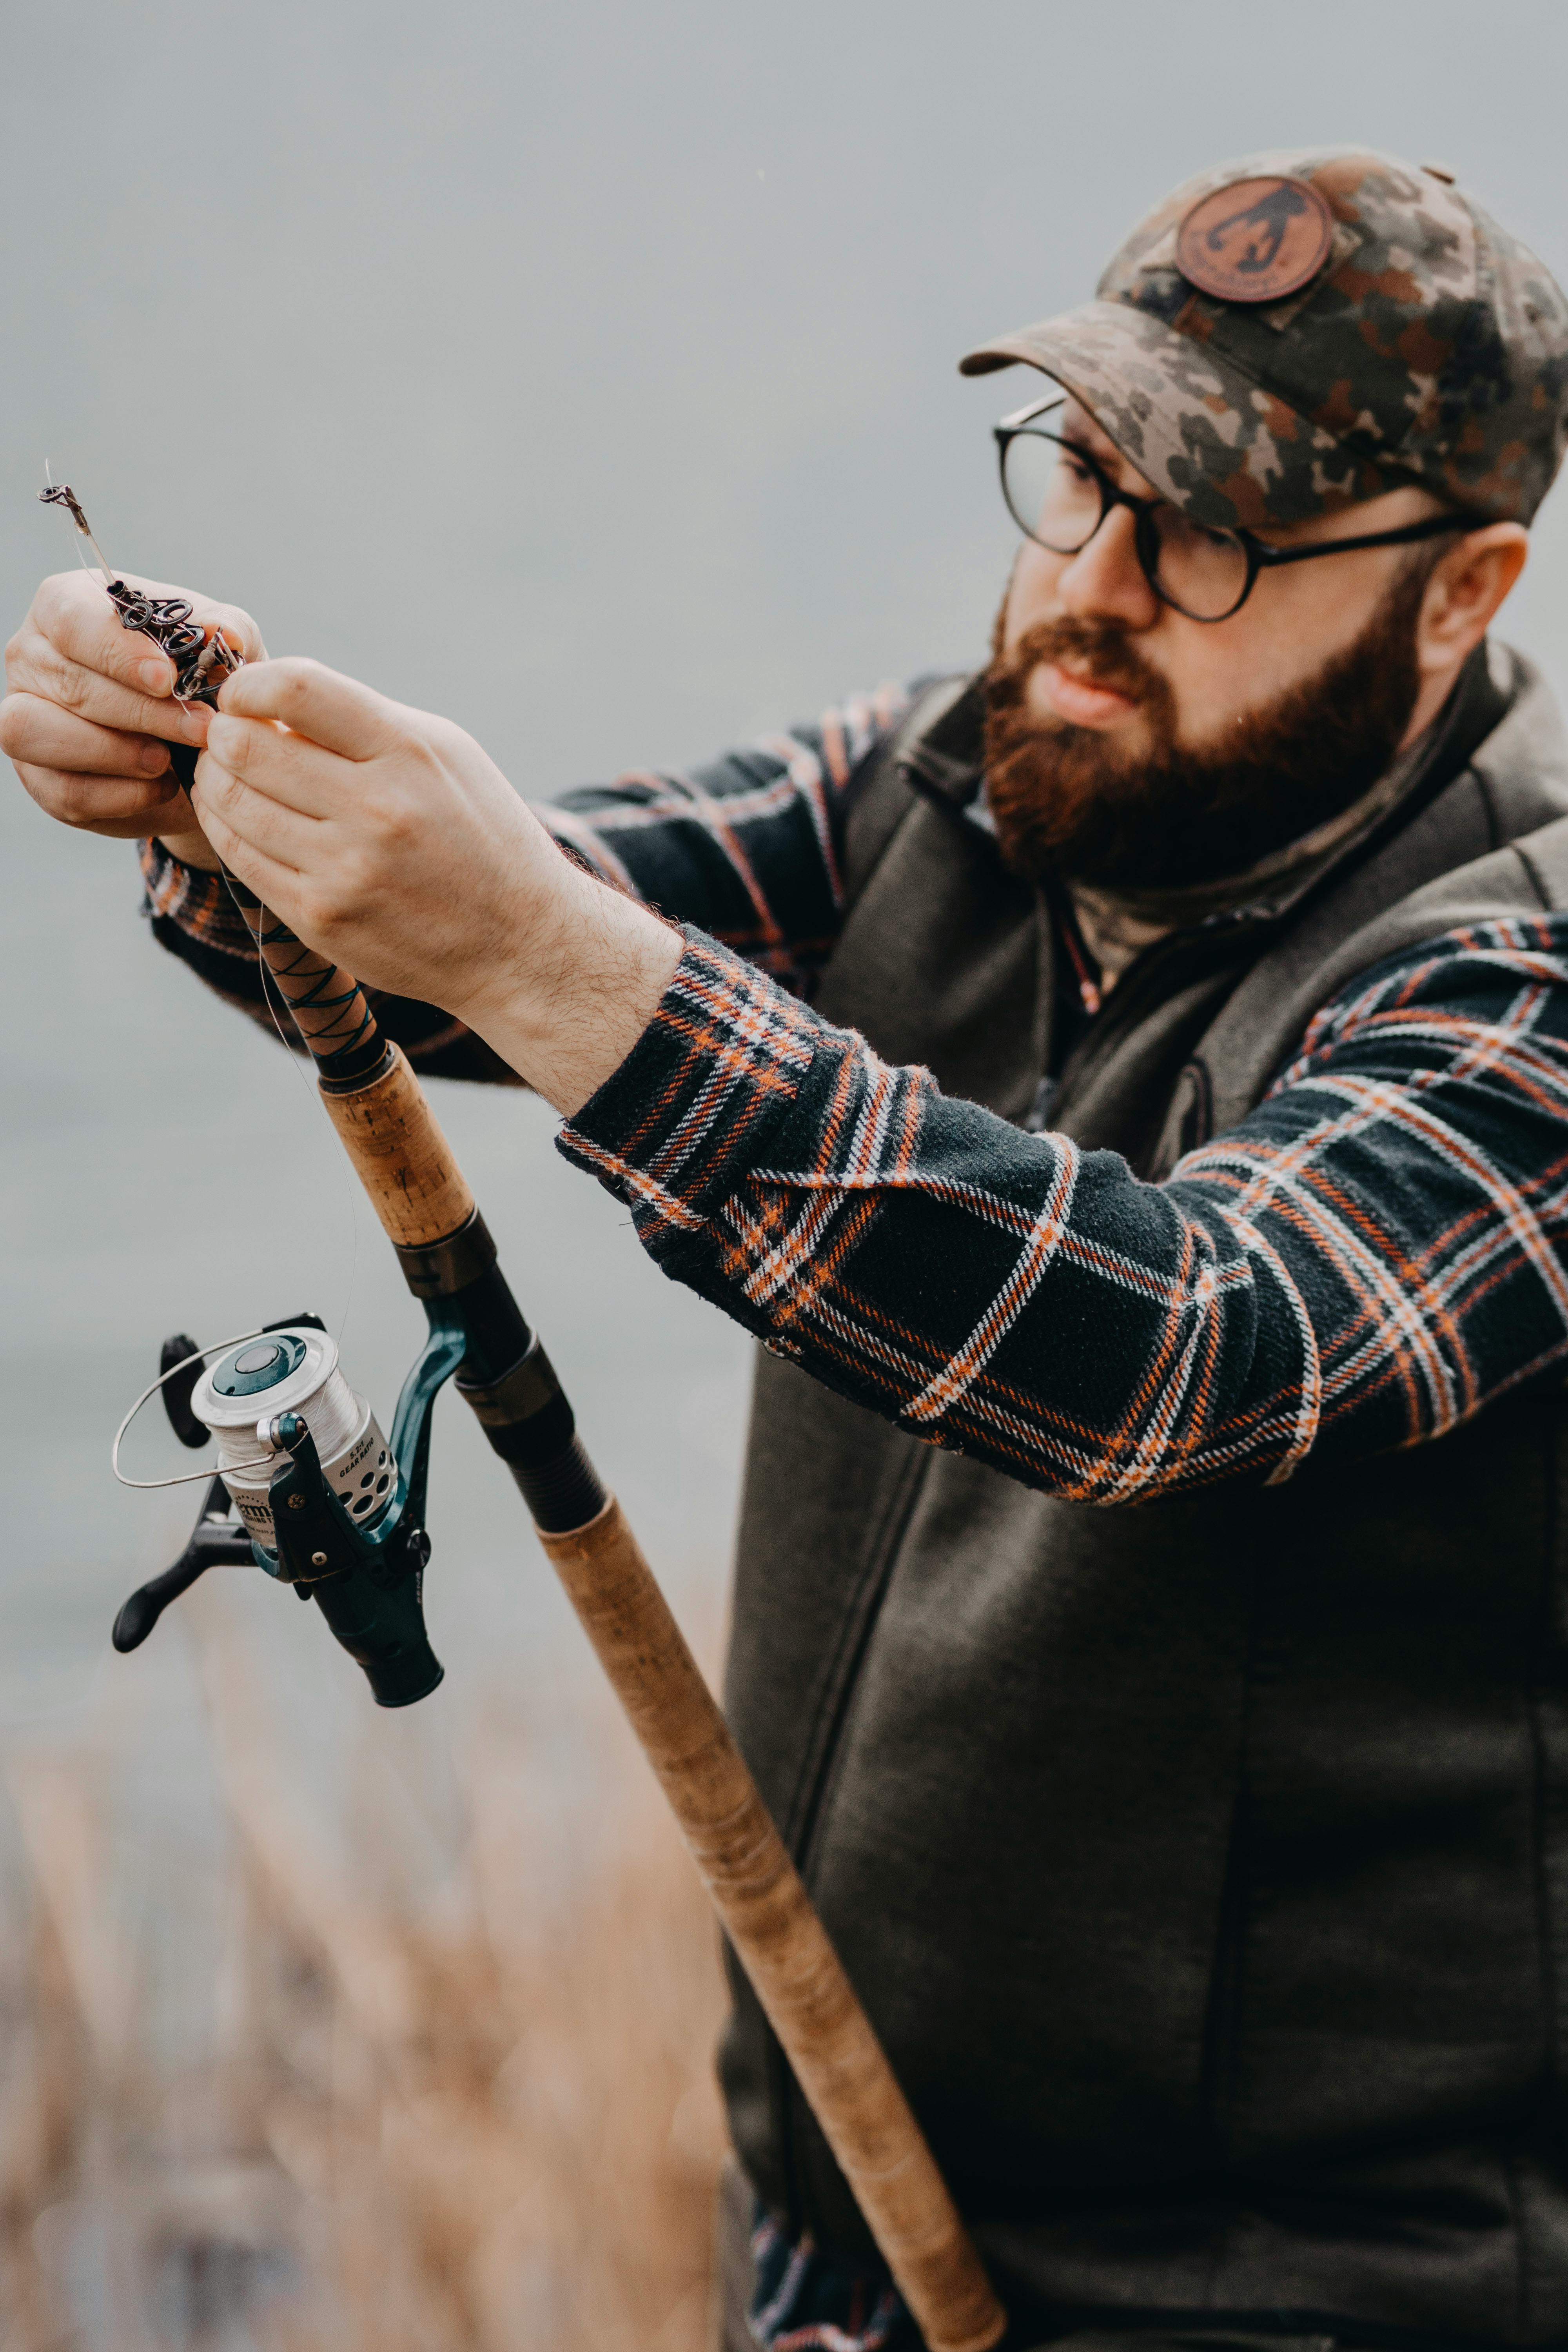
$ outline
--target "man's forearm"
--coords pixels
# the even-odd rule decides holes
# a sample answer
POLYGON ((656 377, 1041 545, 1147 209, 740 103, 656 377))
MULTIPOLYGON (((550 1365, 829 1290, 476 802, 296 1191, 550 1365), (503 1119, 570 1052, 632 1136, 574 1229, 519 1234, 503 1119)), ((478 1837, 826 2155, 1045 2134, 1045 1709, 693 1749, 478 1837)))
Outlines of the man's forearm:
POLYGON ((645 907, 574 867, 569 882, 554 896, 551 937, 529 943, 527 976, 507 971, 504 960, 482 991, 464 1001, 468 1026, 536 1091, 568 1116, 588 1100, 629 1055, 660 1006, 683 952, 683 937, 645 907))

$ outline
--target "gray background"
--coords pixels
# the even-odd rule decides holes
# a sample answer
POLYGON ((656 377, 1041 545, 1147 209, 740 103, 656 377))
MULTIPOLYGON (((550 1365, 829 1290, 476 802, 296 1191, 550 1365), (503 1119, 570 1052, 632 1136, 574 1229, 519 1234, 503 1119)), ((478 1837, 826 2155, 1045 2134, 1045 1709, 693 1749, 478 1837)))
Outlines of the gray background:
MULTIPOLYGON (((986 433, 1015 382, 961 383, 953 362, 972 341, 1084 298, 1110 247, 1167 184, 1217 158, 1281 142, 1353 138, 1447 163, 1568 279, 1563 151, 1568 16, 1559 5, 1132 5, 1070 10, 1039 0, 530 5, 122 5, 9 9, 0 101, 0 271, 5 328, 0 472, 0 614, 19 619, 36 577, 68 559, 64 531, 31 501, 46 457, 79 488, 113 562, 244 603, 278 651, 305 651, 462 721, 531 794, 631 764, 693 759, 861 685, 979 656, 1010 552, 986 433)), ((132 852, 52 828, 13 786, 0 796, 5 874, 4 1183, 0 1728, 11 1741, 97 1745, 124 1757, 122 1849, 177 1913, 200 1889, 203 1733, 183 1633, 171 1623, 131 1663, 106 1648, 118 1598, 177 1549, 190 1500, 122 1495, 107 1475, 108 1435, 171 1328, 209 1337, 311 1304, 342 1329, 349 1373, 387 1412, 419 1323, 310 1095, 282 1055, 154 951, 139 922, 132 852)), ((552 1154, 549 1116, 520 1096, 442 1091, 440 1105, 513 1274, 680 1603, 710 1643, 717 1629, 748 1373, 739 1336, 645 1265, 617 1209, 552 1154)), ((485 1696, 563 1733, 540 1754, 578 1771, 570 1731, 593 1679, 505 1483, 455 1407, 438 1425, 430 1612, 448 1685, 392 1736, 433 1771, 485 1696)), ((347 1741, 368 1702, 315 1618, 238 1574, 229 1593, 301 1727, 347 1741)), ((1568 683, 1568 500, 1549 510, 1508 631, 1568 683)), ((151 1421, 132 1457, 143 1475, 188 1464, 151 1421)))

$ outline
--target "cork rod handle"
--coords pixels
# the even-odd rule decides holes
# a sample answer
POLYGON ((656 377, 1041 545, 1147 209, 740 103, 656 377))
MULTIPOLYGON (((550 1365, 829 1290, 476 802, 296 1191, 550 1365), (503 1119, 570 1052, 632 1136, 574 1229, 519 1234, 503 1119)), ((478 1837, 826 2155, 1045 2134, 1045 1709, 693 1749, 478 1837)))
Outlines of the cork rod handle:
POLYGON ((427 1246, 455 1232, 474 1211, 474 1197, 455 1160, 418 1079, 400 1048, 393 1046, 390 1069, 365 1087, 345 1094, 322 1089, 321 1098, 389 1238, 396 1246, 427 1246))

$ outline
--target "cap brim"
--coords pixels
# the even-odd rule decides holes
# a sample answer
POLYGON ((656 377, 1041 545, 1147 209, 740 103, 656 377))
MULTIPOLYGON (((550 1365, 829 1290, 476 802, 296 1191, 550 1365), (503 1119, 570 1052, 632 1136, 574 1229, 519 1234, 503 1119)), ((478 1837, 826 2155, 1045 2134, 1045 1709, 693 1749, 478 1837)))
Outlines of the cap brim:
POLYGON ((1058 317, 985 343, 962 359, 960 372, 974 376, 1022 362, 1045 373, 1081 402, 1113 443, 1158 492, 1211 528, 1257 528, 1299 521, 1372 495, 1388 484, 1371 466, 1353 458, 1342 443, 1255 382, 1209 345, 1128 303, 1095 300, 1058 317))

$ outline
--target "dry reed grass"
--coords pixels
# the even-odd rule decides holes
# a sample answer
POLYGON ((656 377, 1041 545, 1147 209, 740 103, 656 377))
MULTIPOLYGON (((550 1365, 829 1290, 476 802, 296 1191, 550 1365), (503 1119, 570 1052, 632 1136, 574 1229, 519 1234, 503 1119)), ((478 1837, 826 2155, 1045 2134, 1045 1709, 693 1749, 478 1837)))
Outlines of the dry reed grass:
MULTIPOLYGON (((721 2000, 712 1927, 693 1874, 637 1764, 617 1746, 602 1814, 617 1824, 542 1906, 519 1895, 547 1882, 548 1826, 527 1810, 528 1765, 499 1738, 476 1742, 468 1770, 466 1833, 438 1907, 396 1890, 395 1872, 349 1885, 324 1858, 215 1597, 195 1611, 233 1851, 215 2042, 202 2066, 170 2076, 155 2050, 125 1927, 110 1904, 95 1788, 81 1769, 36 1765, 12 1773, 31 1887, 0 1972, 6 2055, 0 2092, 0 2341, 16 2352, 699 2352, 706 2340, 711 2202, 724 2140, 710 2059, 721 2000)), ((363 1852, 400 1847, 396 1783, 373 1771, 356 1842, 363 1852)))

